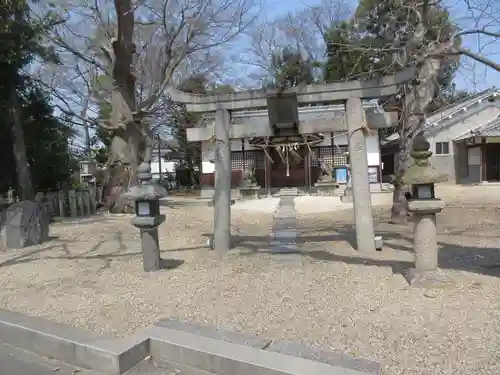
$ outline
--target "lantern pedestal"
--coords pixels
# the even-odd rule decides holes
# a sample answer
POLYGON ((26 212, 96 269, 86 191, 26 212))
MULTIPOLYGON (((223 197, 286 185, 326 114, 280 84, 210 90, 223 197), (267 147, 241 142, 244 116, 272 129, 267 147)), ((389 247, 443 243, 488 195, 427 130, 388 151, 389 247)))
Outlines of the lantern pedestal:
POLYGON ((451 282, 446 276, 438 267, 438 250, 436 226, 436 213, 441 212, 445 205, 444 201, 437 199, 430 199, 428 200, 410 200, 408 203, 408 211, 414 213, 414 238, 415 268, 407 269, 404 275, 411 286, 427 288, 436 288, 448 286, 451 282))
POLYGON ((141 246, 141 250, 143 257, 143 267, 146 272, 156 271, 161 269, 161 262, 158 232, 158 226, 166 220, 165 215, 159 215, 155 217, 135 217, 131 219, 131 224, 140 229, 141 246))

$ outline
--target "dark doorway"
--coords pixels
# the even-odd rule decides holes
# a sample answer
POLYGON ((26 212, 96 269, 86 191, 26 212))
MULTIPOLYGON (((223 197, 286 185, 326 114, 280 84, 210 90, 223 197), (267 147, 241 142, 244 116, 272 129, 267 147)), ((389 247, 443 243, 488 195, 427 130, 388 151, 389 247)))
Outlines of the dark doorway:
POLYGON ((500 181, 500 144, 485 144, 486 162, 486 181, 500 181))
POLYGON ((288 154, 288 164, 287 161, 286 153, 282 151, 282 157, 275 146, 270 148, 270 155, 273 161, 271 165, 271 175, 270 184, 272 188, 297 187, 303 187, 306 183, 306 172, 305 163, 306 147, 301 146, 295 151, 297 155, 288 154), (287 171, 287 163, 288 165, 288 174, 287 171))

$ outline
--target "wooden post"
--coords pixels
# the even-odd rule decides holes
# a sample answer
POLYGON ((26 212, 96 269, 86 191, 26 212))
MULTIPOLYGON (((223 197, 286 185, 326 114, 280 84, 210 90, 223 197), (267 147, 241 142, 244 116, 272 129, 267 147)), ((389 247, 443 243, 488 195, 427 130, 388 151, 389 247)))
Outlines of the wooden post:
POLYGON ((231 235, 230 231, 231 213, 231 146, 229 134, 230 132, 230 115, 228 111, 223 109, 216 110, 215 135, 216 140, 215 147, 215 176, 214 209, 214 219, 213 248, 218 254, 222 255, 228 252, 231 247, 231 235))

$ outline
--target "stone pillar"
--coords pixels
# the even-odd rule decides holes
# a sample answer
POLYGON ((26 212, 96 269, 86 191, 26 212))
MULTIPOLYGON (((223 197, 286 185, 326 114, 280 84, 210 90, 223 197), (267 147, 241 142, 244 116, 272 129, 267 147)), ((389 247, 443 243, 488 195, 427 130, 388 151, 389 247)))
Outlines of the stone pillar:
POLYGON ((91 211, 90 192, 89 190, 85 190, 82 194, 83 194, 83 200, 84 214, 86 215, 90 215, 94 212, 91 211))
POLYGON ((96 186, 91 185, 89 188, 89 210, 90 214, 92 214, 96 213, 97 209, 96 200, 96 195, 97 191, 95 187, 96 186))
POLYGON ((44 194, 43 192, 39 192, 37 193, 36 193, 35 197, 35 201, 38 203, 42 204, 44 200, 44 194))
POLYGON ((374 227, 372 214, 371 199, 368 176, 368 165, 366 149, 366 142, 364 130, 359 128, 363 125, 363 110, 362 103, 360 98, 349 98, 346 103, 346 111, 349 134, 349 154, 351 170, 352 188, 356 230, 357 250, 362 253, 368 253, 375 252, 374 233, 374 227))
POLYGON ((83 205, 82 192, 80 191, 76 191, 75 193, 76 199, 77 211, 78 215, 76 216, 84 216, 83 205))
POLYGON ((216 110, 215 133, 215 181, 214 204, 214 228, 212 245, 214 250, 221 255, 227 253, 231 247, 231 235, 230 231, 231 213, 231 154, 230 131, 230 115, 228 111, 223 109, 216 110))
POLYGON ((141 245, 142 252, 143 258, 143 268, 145 272, 150 272, 162 269, 161 268, 161 260, 159 244, 158 227, 152 228, 146 228, 140 229, 141 245))
POLYGON ((62 217, 66 217, 66 195, 64 191, 59 191, 58 194, 58 198, 59 216, 62 217))
POLYGON ((78 216, 77 201, 76 196, 76 192, 73 190, 69 190, 68 193, 68 200, 70 216, 72 217, 76 217, 78 216))
POLYGON ((58 214, 57 205, 57 201, 56 196, 54 192, 48 192, 46 195, 47 203, 50 211, 50 215, 53 217, 57 215, 58 214))

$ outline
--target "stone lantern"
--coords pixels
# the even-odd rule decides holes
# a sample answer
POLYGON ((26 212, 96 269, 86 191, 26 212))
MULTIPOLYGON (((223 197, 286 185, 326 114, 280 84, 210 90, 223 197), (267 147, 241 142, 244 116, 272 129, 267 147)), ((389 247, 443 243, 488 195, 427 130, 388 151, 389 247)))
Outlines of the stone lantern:
POLYGON ((429 143, 421 133, 414 138, 411 155, 415 162, 405 173, 402 180, 403 184, 412 186, 412 197, 408 202, 408 211, 413 213, 414 223, 414 241, 415 267, 407 270, 405 276, 411 286, 430 288, 441 287, 451 282, 438 267, 438 252, 436 222, 436 214, 442 211, 445 205, 443 200, 435 198, 434 187, 435 183, 447 181, 447 176, 440 173, 430 165, 429 158, 432 154, 429 143))
POLYGON ((143 256, 143 267, 146 272, 158 270, 161 268, 160 261, 160 254, 158 232, 158 226, 165 221, 165 215, 160 214, 160 205, 159 198, 166 196, 166 189, 152 180, 151 169, 150 164, 144 163, 138 167, 138 177, 140 184, 131 188, 127 195, 135 200, 135 217, 131 219, 131 224, 140 229, 141 245, 141 249, 143 256))
POLYGON ((92 181, 96 175, 96 171, 97 171, 95 163, 91 161, 87 160, 83 160, 79 162, 80 166, 80 179, 82 183, 88 183, 92 181))

